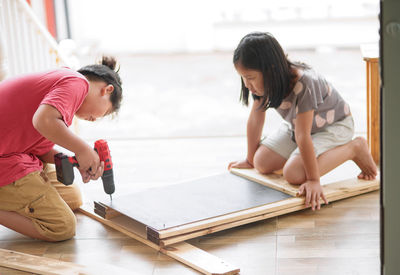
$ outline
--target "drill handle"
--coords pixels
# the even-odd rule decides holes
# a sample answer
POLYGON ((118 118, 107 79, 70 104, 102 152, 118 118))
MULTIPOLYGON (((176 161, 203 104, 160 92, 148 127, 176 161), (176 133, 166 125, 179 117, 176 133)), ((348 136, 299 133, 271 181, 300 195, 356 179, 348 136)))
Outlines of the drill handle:
POLYGON ((73 183, 74 177, 73 167, 79 167, 78 161, 77 161, 75 157, 70 157, 62 153, 57 153, 59 154, 54 155, 54 159, 56 168, 57 180, 65 185, 69 185, 73 183))
POLYGON ((68 160, 70 164, 74 167, 79 167, 79 164, 75 156, 71 156, 73 157, 68 157, 68 160))

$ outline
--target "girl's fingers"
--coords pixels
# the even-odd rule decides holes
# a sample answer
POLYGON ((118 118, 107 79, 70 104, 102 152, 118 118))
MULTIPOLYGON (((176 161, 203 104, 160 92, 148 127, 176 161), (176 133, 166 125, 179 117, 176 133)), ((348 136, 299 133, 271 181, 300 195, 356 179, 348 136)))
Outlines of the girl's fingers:
POLYGON ((96 172, 97 173, 94 173, 91 177, 91 179, 96 180, 101 176, 102 176, 104 168, 104 162, 102 161, 96 172))
POLYGON ((306 189, 306 198, 305 203, 307 207, 310 206, 311 199, 311 195, 309 191, 308 193, 306 189))
POLYGON ((298 190, 298 193, 296 193, 300 196, 303 195, 304 191, 304 185, 301 185, 298 190))
POLYGON ((317 197, 315 193, 314 192, 311 196, 311 202, 312 210, 314 211, 315 210, 316 202, 316 197, 317 197))
POLYGON ((320 204, 321 206, 320 202, 320 198, 321 196, 319 193, 317 197, 316 195, 316 200, 317 210, 320 210, 320 204))
POLYGON ((325 203, 326 204, 328 204, 328 201, 324 194, 323 192, 321 196, 325 203))
POLYGON ((237 165, 238 162, 236 161, 229 163, 228 168, 229 171, 231 168, 239 168, 237 165))
POLYGON ((90 178, 90 175, 86 172, 85 171, 82 175, 82 179, 84 183, 85 183, 89 182, 90 178))

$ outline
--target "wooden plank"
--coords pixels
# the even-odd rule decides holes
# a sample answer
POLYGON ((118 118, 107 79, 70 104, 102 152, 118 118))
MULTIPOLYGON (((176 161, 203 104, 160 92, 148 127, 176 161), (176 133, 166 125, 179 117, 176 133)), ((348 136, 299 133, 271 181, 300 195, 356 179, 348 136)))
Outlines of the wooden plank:
POLYGON ((373 159, 378 166, 380 163, 380 94, 380 86, 379 63, 379 46, 376 44, 366 44, 361 46, 361 51, 363 58, 366 63, 366 81, 367 87, 366 91, 367 115, 367 140, 373 159))
POLYGON ((94 201, 94 212, 102 217, 106 219, 110 219, 114 217, 116 217, 122 215, 121 213, 113 209, 108 207, 100 202, 98 202, 94 201))
MULTIPOLYGON (((143 235, 142 237, 149 239, 157 244, 162 246, 176 242, 178 240, 182 240, 190 238, 189 236, 198 236, 206 234, 212 228, 221 225, 224 229, 223 225, 232 223, 271 213, 290 208, 303 204, 303 199, 290 198, 284 200, 247 209, 203 220, 181 225, 163 230, 152 230, 151 234, 143 235)), ((379 180, 367 181, 355 178, 341 181, 324 186, 324 193, 328 199, 342 195, 346 197, 348 193, 351 196, 378 189, 379 187, 379 180)), ((283 180, 282 176, 274 175, 263 176, 253 169, 234 169, 235 173, 241 176, 252 179, 256 178, 260 182, 271 182, 274 177, 278 180, 274 184, 281 190, 289 191, 293 194, 297 193, 297 186, 291 186, 287 187, 288 183, 283 180), (279 185, 281 183, 283 187, 279 185)), ((150 228, 147 228, 147 234, 150 228)))
POLYGON ((0 249, 0 266, 22 271, 35 273, 36 274, 53 275, 57 274, 68 275, 78 275, 90 274, 94 275, 119 274, 138 274, 133 271, 101 263, 97 263, 96 266, 89 267, 69 262, 62 261, 50 258, 37 256, 19 252, 4 249, 0 249))
MULTIPOLYGON (((249 223, 277 216, 296 211, 301 210, 306 208, 304 204, 304 198, 291 198, 277 203, 268 205, 268 208, 264 207, 260 208, 267 212, 257 215, 251 215, 258 212, 248 213, 248 217, 241 219, 236 219, 230 220, 225 217, 224 221, 231 221, 225 223, 214 225, 211 222, 209 227, 198 230, 189 231, 189 232, 161 239, 155 236, 150 240, 162 247, 187 240, 193 238, 209 234, 249 223)), ((328 185, 324 186, 327 198, 331 202, 341 199, 347 198, 379 189, 379 181, 367 181, 355 179, 350 179, 345 181, 341 181, 328 185)), ((120 217, 111 219, 111 221, 121 226, 129 231, 138 231, 137 227, 132 224, 136 221, 122 214, 120 217)), ((144 224, 141 233, 142 238, 146 238, 145 227, 144 224)), ((222 216, 217 218, 221 221, 222 216)), ((180 228, 174 232, 179 232, 180 228)), ((196 226, 191 225, 192 229, 196 226)))
MULTIPOLYGON (((300 203, 293 198, 269 204, 259 206, 249 209, 228 214, 178 226, 164 230, 157 231, 152 233, 153 239, 158 244, 163 245, 157 240, 165 239, 170 237, 182 235, 188 233, 192 233, 196 231, 203 230, 207 231, 210 228, 215 226, 229 223, 260 215, 277 211, 296 206, 300 203)), ((360 180, 356 178, 341 181, 324 186, 324 192, 328 199, 333 196, 336 196, 342 193, 351 193, 355 195, 359 193, 363 193, 365 191, 370 190, 371 186, 375 191, 379 186, 379 181, 377 180, 370 181, 360 180)), ((242 176, 247 176, 249 171, 246 169, 241 169, 238 173, 240 172, 242 176)), ((253 170, 251 175, 255 174, 253 170)), ((263 175, 258 178, 262 179, 263 175)))
POLYGON ((41 257, 4 249, 0 249, 0 265, 6 267, 13 269, 42 274, 48 275, 59 274, 79 274, 84 267, 83 266, 72 263, 65 262, 49 258, 41 257))
POLYGON ((194 268, 204 274, 210 274, 214 275, 221 274, 237 274, 240 272, 240 268, 236 268, 222 260, 208 253, 189 244, 184 242, 180 242, 160 249, 160 251, 167 255, 172 257, 177 260, 187 265, 192 267, 197 266, 194 268))
MULTIPOLYGON (((234 174, 257 182, 264 185, 278 190, 284 192, 293 196, 297 196, 298 189, 299 185, 292 185, 287 182, 282 176, 273 174, 274 175, 267 175, 261 174, 255 169, 240 169, 232 168, 231 171, 234 174)), ((362 180, 354 177, 349 179, 344 180, 329 184, 323 185, 324 192, 325 196, 331 195, 331 193, 335 196, 339 192, 351 192, 361 190, 370 186, 379 186, 379 180, 375 179, 370 181, 362 180)), ((379 175, 376 177, 379 178, 379 175)))
POLYGON ((234 174, 248 179, 256 182, 263 185, 274 189, 283 192, 292 196, 296 196, 298 190, 298 186, 290 184, 285 180, 282 175, 276 174, 266 174, 268 175, 258 173, 256 169, 241 169, 233 168, 229 171, 234 174))
MULTIPOLYGON (((215 226, 240 220, 264 214, 269 213, 296 206, 300 203, 296 198, 290 198, 285 200, 237 212, 217 217, 210 219, 179 226, 165 230, 158 231, 158 239, 164 239, 170 237, 205 229, 215 226)), ((336 196, 349 193, 355 195, 379 189, 380 185, 379 180, 377 179, 369 181, 353 178, 346 180, 340 181, 323 186, 325 195, 329 199, 336 196)), ((247 176, 250 169, 237 169, 236 171, 243 176, 247 176)), ((249 175, 255 175, 254 171, 249 175)), ((258 179, 262 179, 263 174, 258 179)))
MULTIPOLYGON (((262 220, 282 215, 309 208, 304 205, 304 198, 293 198, 293 202, 295 200, 298 205, 291 207, 286 208, 276 211, 269 213, 267 213, 252 217, 228 223, 223 224, 197 231, 159 240, 160 246, 167 246, 179 242, 213 233, 232 228, 243 225, 262 220)), ((345 192, 338 195, 329 195, 329 202, 331 202, 355 196, 374 191, 379 189, 379 185, 375 185, 364 188, 361 193, 359 190, 350 192, 345 192)))
POLYGON ((132 228, 126 229, 125 226, 130 227, 129 224, 130 221, 122 220, 121 216, 113 218, 109 220, 104 219, 95 214, 89 205, 84 205, 78 210, 82 213, 108 226, 153 248, 179 261, 204 274, 236 274, 240 272, 240 269, 192 245, 182 242, 166 247, 161 247, 142 237, 140 233, 133 232, 132 228))
POLYGON ((380 161, 380 87, 379 66, 379 62, 371 62, 370 67, 371 65, 370 74, 370 99, 371 97, 370 113, 367 114, 370 116, 370 142, 369 140, 371 153, 375 163, 379 165, 380 161))
POLYGON ((158 234, 159 238, 162 239, 183 234, 188 233, 218 225, 244 219, 250 217, 255 216, 266 213, 270 213, 278 210, 297 205, 297 198, 290 198, 282 201, 277 202, 237 212, 205 220, 179 226, 166 230, 159 231, 158 234))
MULTIPOLYGON (((219 259, 207 260, 202 252, 191 252, 191 245, 186 244, 182 245, 184 240, 212 233, 241 225, 276 216, 281 215, 306 208, 304 204, 304 198, 296 197, 292 197, 284 200, 224 215, 179 226, 165 230, 155 231, 153 237, 159 245, 147 239, 146 230, 146 225, 141 224, 141 235, 137 234, 136 231, 129 223, 136 221, 127 216, 123 215, 107 220, 94 215, 91 211, 90 216, 150 246, 184 263, 205 274, 219 274, 210 272, 210 266, 203 268, 208 263, 221 263, 219 259)), ((329 201, 332 201, 358 195, 379 189, 380 185, 378 180, 366 181, 355 178, 341 181, 324 186, 324 191, 329 201)), ((238 269, 231 268, 226 274, 234 274, 238 269)), ((213 267, 215 271, 219 269, 213 267)), ((227 267, 220 266, 222 269, 227 267)), ((243 172, 249 171, 241 170, 243 172)))

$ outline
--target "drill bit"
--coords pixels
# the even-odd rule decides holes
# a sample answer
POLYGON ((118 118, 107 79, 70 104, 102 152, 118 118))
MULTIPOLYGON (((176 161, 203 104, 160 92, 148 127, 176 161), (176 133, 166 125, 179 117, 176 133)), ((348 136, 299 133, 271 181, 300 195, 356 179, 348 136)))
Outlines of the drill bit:
POLYGON ((110 199, 112 203, 112 195, 110 193, 110 199))

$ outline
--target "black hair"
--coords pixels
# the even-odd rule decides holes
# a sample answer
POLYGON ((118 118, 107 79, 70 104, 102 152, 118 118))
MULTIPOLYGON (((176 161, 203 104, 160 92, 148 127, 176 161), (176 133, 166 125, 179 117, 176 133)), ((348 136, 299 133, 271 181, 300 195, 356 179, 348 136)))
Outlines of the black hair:
MULTIPOLYGON (((293 63, 289 61, 278 41, 270 33, 264 32, 254 32, 246 35, 242 38, 234 52, 233 61, 235 65, 239 64, 246 68, 261 71, 264 82, 264 96, 252 95, 254 100, 262 100, 261 108, 265 110, 271 107, 276 108, 280 106, 284 98, 289 94, 293 87, 296 76, 292 70, 292 66, 308 68, 308 65, 301 63, 293 63)), ((243 79, 241 79, 241 90, 240 99, 244 105, 248 105, 249 90, 245 86, 243 79)))
POLYGON ((107 83, 113 85, 114 89, 110 96, 110 100, 112 104, 113 108, 113 112, 117 112, 119 111, 122 98, 122 82, 118 73, 119 71, 119 67, 115 71, 117 62, 115 58, 111 56, 103 56, 99 64, 87 65, 78 70, 78 72, 85 76, 89 81, 103 81, 107 83))

